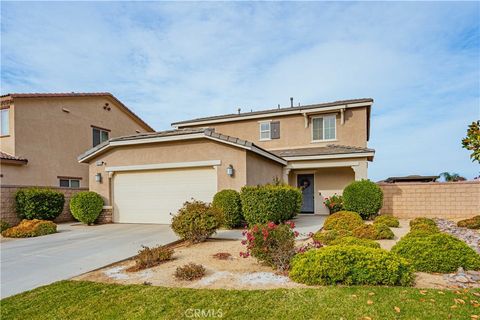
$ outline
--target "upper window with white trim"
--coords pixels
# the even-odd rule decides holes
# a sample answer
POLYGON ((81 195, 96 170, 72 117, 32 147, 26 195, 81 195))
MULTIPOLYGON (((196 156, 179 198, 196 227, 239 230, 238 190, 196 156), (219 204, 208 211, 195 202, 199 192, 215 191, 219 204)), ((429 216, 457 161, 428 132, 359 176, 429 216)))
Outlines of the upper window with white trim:
POLYGON ((9 109, 7 108, 5 109, 1 109, 0 112, 0 136, 5 136, 9 135, 9 109))
POLYGON ((260 125, 260 140, 270 140, 271 138, 271 122, 262 122, 258 125, 260 125))
POLYGON ((336 118, 335 114, 330 116, 316 117, 312 118, 312 141, 321 141, 336 140, 336 118))
POLYGON ((94 147, 108 140, 109 138, 109 130, 99 128, 95 127, 92 127, 93 131, 92 130, 93 140, 93 147, 94 147))

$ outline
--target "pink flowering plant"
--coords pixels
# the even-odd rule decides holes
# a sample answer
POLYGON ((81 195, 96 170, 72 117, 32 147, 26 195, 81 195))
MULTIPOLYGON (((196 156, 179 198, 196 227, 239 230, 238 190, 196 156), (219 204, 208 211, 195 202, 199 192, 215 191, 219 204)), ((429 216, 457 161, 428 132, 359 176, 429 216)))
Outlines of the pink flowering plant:
POLYGON ((247 238, 241 242, 246 246, 246 252, 240 252, 240 256, 245 257, 253 256, 254 257, 261 262, 281 271, 285 271, 289 269, 291 259, 296 254, 295 243, 295 238, 298 237, 299 233, 293 230, 295 226, 294 222, 288 221, 283 224, 276 224, 273 222, 269 222, 266 224, 256 224, 250 229, 244 231, 243 235, 247 238))
POLYGON ((324 204, 329 210, 331 215, 332 214, 336 212, 344 210, 343 209, 343 199, 341 195, 339 195, 335 194, 328 198, 327 196, 324 200, 324 204))
POLYGON ((309 250, 313 249, 317 249, 322 247, 323 246, 320 242, 313 238, 314 234, 315 233, 310 232, 308 235, 308 237, 312 240, 310 241, 305 243, 296 249, 296 253, 304 253, 309 250))

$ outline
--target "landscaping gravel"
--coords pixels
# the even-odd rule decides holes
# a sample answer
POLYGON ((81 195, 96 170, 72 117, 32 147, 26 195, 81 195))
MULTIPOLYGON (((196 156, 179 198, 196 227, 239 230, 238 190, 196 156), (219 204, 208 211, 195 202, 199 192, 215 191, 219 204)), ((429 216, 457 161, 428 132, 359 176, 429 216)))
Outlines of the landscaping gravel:
POLYGON ((480 254, 480 235, 478 231, 460 227, 458 227, 456 223, 452 221, 443 219, 434 219, 437 225, 441 231, 452 235, 463 241, 478 253, 480 254))

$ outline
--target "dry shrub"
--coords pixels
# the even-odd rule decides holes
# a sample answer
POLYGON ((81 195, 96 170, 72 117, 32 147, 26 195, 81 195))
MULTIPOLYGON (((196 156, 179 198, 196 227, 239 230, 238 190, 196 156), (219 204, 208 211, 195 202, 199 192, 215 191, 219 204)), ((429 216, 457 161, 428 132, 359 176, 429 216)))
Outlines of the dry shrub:
POLYGON ((206 269, 201 265, 193 263, 189 263, 177 268, 174 274, 175 278, 179 280, 185 280, 190 281, 202 278, 205 275, 206 269))
POLYGON ((126 271, 132 272, 156 266, 162 263, 172 259, 173 252, 175 251, 171 248, 159 245, 161 246, 150 248, 146 246, 142 246, 142 248, 135 257, 135 265, 126 271))
POLYGON ((57 225, 51 221, 34 219, 32 220, 23 220, 16 226, 7 229, 2 232, 3 237, 17 238, 34 237, 56 233, 57 229, 57 225))
POLYGON ((212 256, 216 259, 221 260, 227 260, 231 259, 231 254, 227 252, 219 252, 215 254, 212 256))

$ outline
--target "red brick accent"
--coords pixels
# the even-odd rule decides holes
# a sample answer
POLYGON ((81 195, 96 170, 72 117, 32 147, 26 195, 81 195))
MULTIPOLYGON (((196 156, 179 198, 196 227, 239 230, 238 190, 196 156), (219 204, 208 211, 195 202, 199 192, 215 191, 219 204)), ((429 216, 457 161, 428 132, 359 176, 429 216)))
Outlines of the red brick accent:
POLYGON ((113 223, 113 213, 112 208, 104 208, 95 222, 97 224, 104 224, 113 223))
POLYGON ((388 213, 400 218, 430 217, 434 217, 450 219, 458 219, 471 217, 475 215, 480 215, 480 181, 467 181, 463 182, 442 182, 420 183, 378 183, 384 193, 384 198, 383 207, 380 213, 388 213))
MULTIPOLYGON (((26 186, 0 186, 0 219, 7 222, 11 225, 16 225, 20 220, 17 216, 15 209, 15 195, 16 191, 22 188, 26 188, 26 186)), ((65 203, 63 211, 55 220, 56 223, 64 222, 75 221, 75 220, 71 214, 69 207, 69 203, 72 196, 77 193, 83 191, 88 191, 88 188, 71 188, 49 187, 38 187, 41 188, 47 188, 62 192, 65 196, 65 203)))

